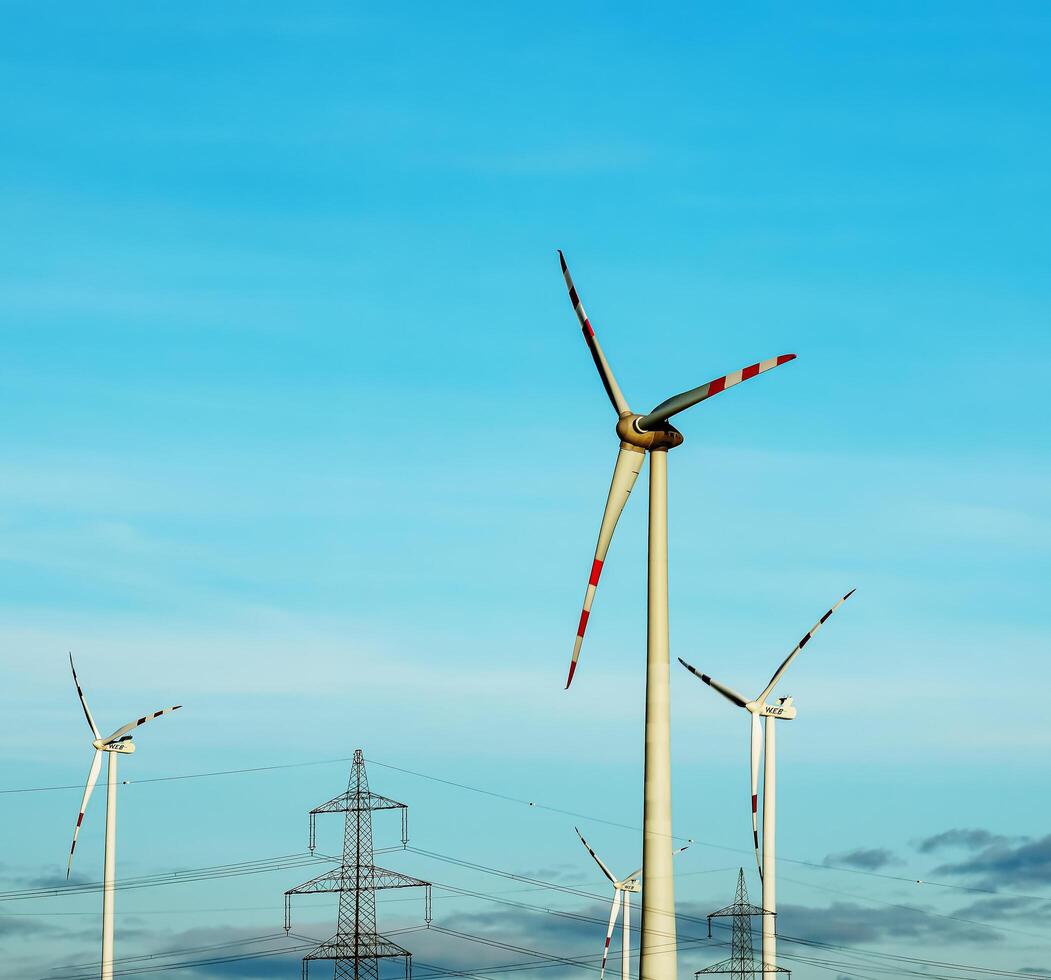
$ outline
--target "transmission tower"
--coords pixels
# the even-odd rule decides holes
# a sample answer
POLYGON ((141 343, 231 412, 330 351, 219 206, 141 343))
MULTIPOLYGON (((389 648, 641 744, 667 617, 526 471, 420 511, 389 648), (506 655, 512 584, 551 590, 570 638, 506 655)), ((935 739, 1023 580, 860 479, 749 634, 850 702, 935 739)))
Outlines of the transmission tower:
POLYGON ((766 966, 756 968, 752 937, 751 918, 765 913, 762 908, 749 903, 743 869, 739 873, 734 903, 708 915, 708 934, 711 939, 711 920, 715 917, 729 917, 733 918, 732 927, 731 957, 696 972, 695 977, 705 974, 729 974, 737 980, 754 980, 757 974, 790 973, 786 968, 766 966))
POLYGON ((369 791, 363 752, 355 750, 347 792, 311 810, 309 817, 309 849, 313 854, 316 844, 316 815, 328 813, 346 813, 342 866, 285 892, 285 931, 291 930, 291 895, 338 891, 339 902, 336 934, 329 941, 320 944, 303 958, 302 978, 308 980, 310 964, 325 960, 333 962, 333 980, 379 980, 380 961, 384 959, 402 959, 406 980, 411 980, 411 953, 377 932, 376 915, 376 893, 377 889, 416 887, 425 887, 425 923, 430 924, 431 884, 422 880, 373 865, 372 812, 376 810, 400 810, 402 818, 402 847, 408 843, 406 805, 369 791))

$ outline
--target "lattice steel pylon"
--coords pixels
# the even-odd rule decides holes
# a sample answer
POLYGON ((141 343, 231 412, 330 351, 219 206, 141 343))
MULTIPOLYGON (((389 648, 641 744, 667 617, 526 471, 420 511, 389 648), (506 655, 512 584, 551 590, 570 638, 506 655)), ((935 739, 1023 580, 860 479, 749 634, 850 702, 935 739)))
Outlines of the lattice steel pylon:
POLYGON ((430 925, 431 887, 429 882, 375 866, 373 862, 372 811, 398 809, 402 815, 402 846, 407 844, 407 805, 370 792, 363 754, 360 749, 355 751, 347 792, 310 811, 309 847, 312 853, 316 845, 316 815, 324 813, 346 812, 342 863, 340 867, 285 892, 285 931, 291 930, 291 895, 338 891, 339 903, 336 934, 303 957, 302 977, 308 980, 311 963, 324 960, 333 961, 333 980, 379 980, 380 961, 384 959, 403 959, 406 980, 411 980, 411 953, 377 932, 375 890, 390 888, 425 887, 425 922, 430 925))
POLYGON ((734 903, 708 915, 708 932, 711 939, 711 920, 715 917, 732 917, 731 957, 696 972, 695 977, 705 974, 729 974, 738 980, 754 980, 757 974, 761 977, 765 973, 791 973, 787 969, 780 967, 756 967, 752 936, 751 921, 752 916, 763 916, 763 908, 749 904, 743 869, 739 873, 734 903))

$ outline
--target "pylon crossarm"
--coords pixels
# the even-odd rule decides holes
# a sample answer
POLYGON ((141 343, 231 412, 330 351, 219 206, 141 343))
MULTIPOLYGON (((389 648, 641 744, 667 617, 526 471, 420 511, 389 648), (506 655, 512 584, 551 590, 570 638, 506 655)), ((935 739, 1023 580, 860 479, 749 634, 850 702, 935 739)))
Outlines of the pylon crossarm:
POLYGON ((758 906, 747 903, 736 905, 732 905, 708 914, 708 918, 719 917, 731 917, 740 915, 753 916, 757 916, 765 914, 765 910, 758 906))
POLYGON ((430 887, 430 883, 401 873, 377 867, 373 867, 367 870, 367 886, 378 889, 383 889, 413 887, 430 887))
POLYGON ((407 805, 374 793, 361 793, 348 791, 313 809, 311 814, 345 812, 351 812, 367 810, 407 809, 407 805))
POLYGON ((716 974, 723 973, 728 974, 734 971, 737 967, 732 959, 726 959, 703 969, 696 971, 694 975, 698 976, 702 974, 716 974))
POLYGON ((305 959, 369 959, 411 957, 410 952, 382 936, 376 934, 345 938, 334 937, 328 941, 320 944, 305 957, 305 959))
POLYGON ((286 896, 296 894, 307 894, 342 890, 344 881, 344 875, 341 868, 328 872, 286 891, 286 896))

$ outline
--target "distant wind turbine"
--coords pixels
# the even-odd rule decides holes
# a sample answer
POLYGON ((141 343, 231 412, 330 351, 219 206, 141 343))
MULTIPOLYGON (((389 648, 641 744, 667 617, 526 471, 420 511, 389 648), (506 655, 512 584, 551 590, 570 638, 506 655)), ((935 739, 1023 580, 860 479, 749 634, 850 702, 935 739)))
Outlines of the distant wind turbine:
POLYGON ((734 704, 748 711, 751 716, 750 755, 751 801, 753 840, 762 887, 763 929, 762 934, 762 960, 764 972, 777 972, 776 959, 776 746, 774 721, 795 719, 797 712, 790 697, 778 698, 777 704, 768 704, 767 699, 791 663, 833 613, 854 593, 853 589, 831 607, 801 640, 776 670, 766 687, 755 699, 750 701, 734 690, 698 670, 680 657, 678 662, 702 681, 734 704), (759 844, 758 817, 758 775, 761 754, 763 758, 763 794, 762 849, 759 844))
MULTIPOLYGON (((640 877, 643 869, 637 869, 620 881, 616 878, 583 836, 578 828, 574 828, 581 841, 604 875, 614 887, 614 894, 602 957, 600 980, 604 980, 604 975, 611 939, 622 903, 623 909, 621 957, 621 980, 630 980, 630 895, 641 890, 640 877)), ((688 848, 688 844, 672 852, 674 856, 688 848)))
POLYGON ((88 724, 94 737, 91 744, 95 750, 73 836, 67 867, 67 880, 70 875, 73 857, 86 809, 99 775, 103 752, 108 754, 107 792, 103 892, 102 945, 101 980, 113 980, 115 871, 116 856, 116 808, 118 755, 134 753, 135 747, 130 732, 148 721, 178 709, 179 705, 153 712, 119 728, 110 736, 102 738, 93 718, 82 690, 70 655, 70 664, 79 700, 88 724))
MULTIPOLYGON (((579 622, 566 684, 568 690, 574 675, 597 586, 615 527, 642 467, 647 451, 650 459, 648 569, 648 620, 645 729, 643 859, 646 886, 642 896, 640 976, 648 980, 678 980, 674 881, 672 865, 668 596, 667 479, 667 451, 683 443, 683 436, 669 421, 673 416, 733 386, 794 359, 796 354, 785 354, 749 366, 667 399, 646 415, 633 414, 611 370, 576 291, 563 254, 559 251, 561 267, 574 311, 608 397, 618 417, 616 425, 619 448, 579 622)), ((657 356, 667 359, 675 354, 673 347, 663 351, 652 338, 634 338, 637 349, 658 346, 657 356)))

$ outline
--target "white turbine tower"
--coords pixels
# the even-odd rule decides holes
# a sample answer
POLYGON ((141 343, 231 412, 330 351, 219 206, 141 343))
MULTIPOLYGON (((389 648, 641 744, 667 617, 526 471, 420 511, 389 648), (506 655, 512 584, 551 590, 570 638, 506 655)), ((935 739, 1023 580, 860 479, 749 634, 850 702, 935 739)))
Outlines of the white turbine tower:
POLYGON ((795 354, 786 354, 754 364, 667 399, 645 416, 632 412, 608 364, 575 289, 562 252, 558 254, 571 301, 603 385, 617 415, 616 431, 620 445, 580 617, 566 688, 572 682, 595 593, 612 535, 648 451, 650 458, 648 569, 648 612, 644 778, 643 863, 646 886, 642 896, 640 976, 643 980, 677 980, 675 898, 672 862, 667 532, 667 450, 683 443, 683 435, 668 421, 671 417, 743 381, 792 360, 795 354))
MULTIPOLYGON (((583 836, 578 828, 574 828, 582 843, 614 888, 614 894, 602 957, 600 980, 603 980, 611 939, 622 904, 623 908, 621 956, 621 980, 630 980, 630 895, 641 890, 639 878, 642 873, 641 867, 620 881, 616 878, 583 836)), ((688 848, 689 844, 673 851, 673 855, 680 853, 688 848)))
POLYGON ((750 751, 751 801, 753 839, 757 863, 762 884, 763 927, 762 932, 762 956, 763 972, 779 972, 776 962, 776 745, 774 721, 795 719, 797 712, 790 697, 779 698, 776 705, 768 704, 766 700, 793 660, 832 614, 856 590, 851 590, 831 607, 801 640, 776 670, 766 687, 754 700, 749 700, 731 688, 698 671, 680 657, 679 662, 702 681, 734 704, 747 710, 751 716, 750 751), (762 848, 759 843, 758 816, 758 775, 761 754, 763 758, 763 793, 762 848))
POLYGON ((112 980, 113 974, 115 868, 116 860, 116 804, 118 755, 134 753, 135 747, 129 732, 155 718, 178 709, 181 705, 153 712, 119 728, 107 738, 102 738, 93 718, 82 690, 70 654, 70 664, 78 696, 88 724, 94 737, 91 745, 95 750, 73 836, 67 868, 67 880, 70 874, 74 852, 86 809, 99 775, 103 753, 108 753, 107 796, 103 890, 102 941, 101 980, 112 980))

